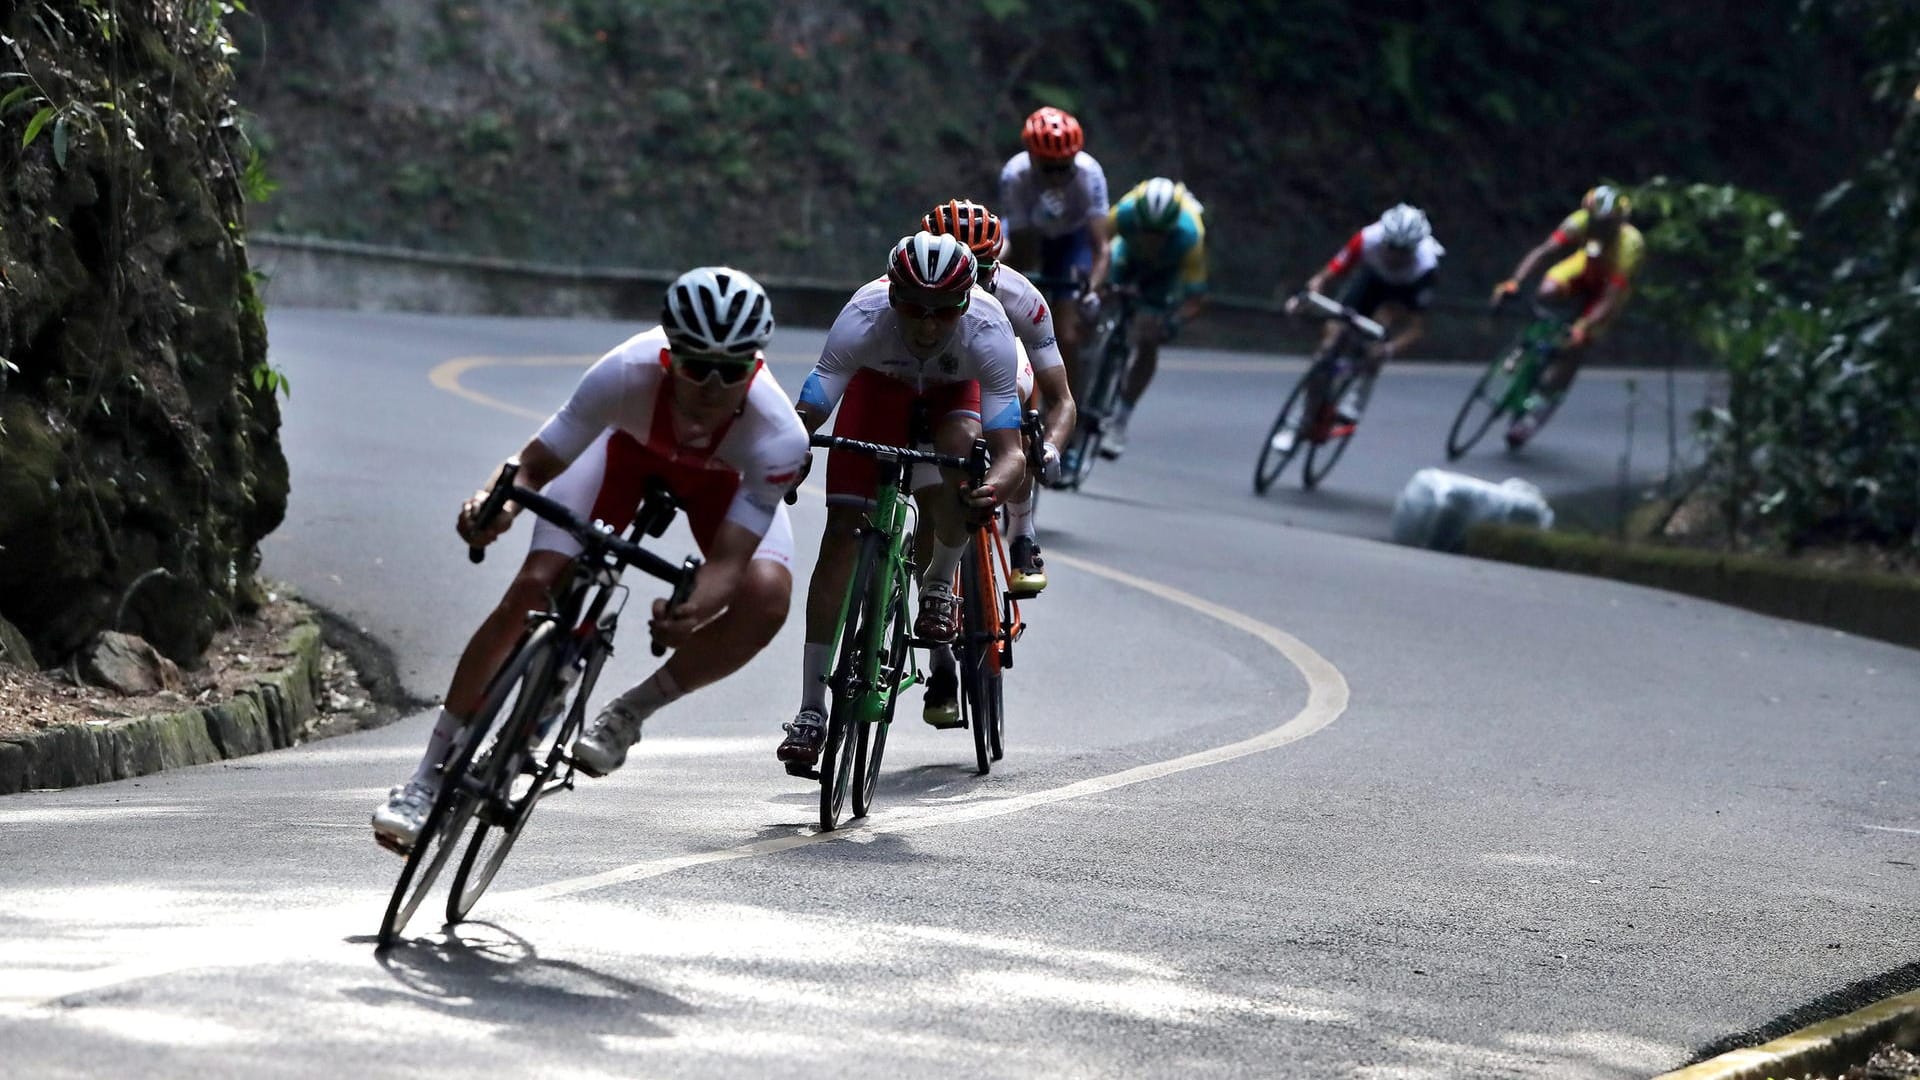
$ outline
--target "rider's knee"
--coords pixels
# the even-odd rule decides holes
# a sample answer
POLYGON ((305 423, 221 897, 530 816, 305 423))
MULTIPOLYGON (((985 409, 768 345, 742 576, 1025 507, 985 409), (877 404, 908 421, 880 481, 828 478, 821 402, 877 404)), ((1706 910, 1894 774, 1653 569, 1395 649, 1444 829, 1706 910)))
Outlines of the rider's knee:
POLYGON ((535 610, 542 610, 548 607, 557 584, 559 568, 539 561, 530 561, 522 567, 508 587, 499 606, 503 610, 519 613, 535 610))
POLYGON ((791 605, 792 583, 791 571, 779 563, 768 559, 754 559, 750 564, 729 606, 744 612, 752 629, 756 648, 763 648, 772 641, 786 620, 791 605))

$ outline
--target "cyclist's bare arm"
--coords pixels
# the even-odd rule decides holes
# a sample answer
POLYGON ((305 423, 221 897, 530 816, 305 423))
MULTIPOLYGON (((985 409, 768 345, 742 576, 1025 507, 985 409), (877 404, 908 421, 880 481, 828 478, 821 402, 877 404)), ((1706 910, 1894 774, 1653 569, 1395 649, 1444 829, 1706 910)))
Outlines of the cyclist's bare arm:
POLYGON ((668 613, 666 597, 654 600, 650 627, 657 642, 671 648, 678 648, 702 626, 725 611, 764 537, 733 521, 722 521, 707 552, 707 559, 696 576, 693 590, 685 601, 668 613))
POLYGON ((967 503, 975 511, 989 510, 1010 498, 1018 491, 1025 478, 1025 450, 1022 444, 1022 435, 1018 426, 985 431, 984 436, 992 457, 992 463, 982 484, 967 493, 967 503))
POLYGON ((1092 254, 1092 261, 1089 273, 1089 290, 1098 291, 1107 281, 1110 262, 1110 222, 1106 211, 1089 215, 1088 224, 1092 254))
POLYGON ((1543 262, 1554 261, 1571 252, 1577 245, 1573 243, 1558 243, 1550 237, 1539 245, 1532 249, 1524 256, 1510 279, 1516 283, 1526 281, 1543 262))
POLYGON ((1197 293, 1187 297, 1182 303, 1178 311, 1178 318, 1183 322, 1189 323, 1203 313, 1207 305, 1206 295, 1197 293))
POLYGON ((1423 336, 1426 328, 1426 316, 1424 312, 1398 309, 1393 313, 1400 315, 1396 333, 1381 344, 1386 356, 1397 357, 1405 355, 1406 351, 1423 336))
POLYGON ((1057 365, 1044 371, 1035 370, 1035 380, 1048 405, 1045 421, 1046 427, 1045 440, 1057 447, 1067 446, 1077 422, 1077 406, 1073 398, 1064 365, 1057 365))
POLYGON ((1617 316, 1631 291, 1631 284, 1617 278, 1609 281, 1599 301, 1593 306, 1592 310, 1579 321, 1585 324, 1585 329, 1589 331, 1605 326, 1617 316))
MULTIPOLYGON (((464 502, 458 517, 456 527, 459 534, 473 546, 484 547, 504 533, 521 508, 509 501, 484 529, 474 529, 474 519, 505 467, 504 461, 490 476, 485 486, 464 502)), ((535 437, 519 453, 520 469, 515 481, 516 485, 532 490, 541 490, 570 464, 535 437)))

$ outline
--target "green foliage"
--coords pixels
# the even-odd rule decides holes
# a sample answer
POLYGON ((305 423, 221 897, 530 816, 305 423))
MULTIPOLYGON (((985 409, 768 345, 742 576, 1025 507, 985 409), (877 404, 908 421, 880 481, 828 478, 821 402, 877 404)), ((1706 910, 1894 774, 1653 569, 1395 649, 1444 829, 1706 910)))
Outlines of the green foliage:
POLYGON ((1874 95, 1900 116, 1889 145, 1856 176, 1821 200, 1816 221, 1832 247, 1848 252, 1824 280, 1795 258, 1799 236, 1773 200, 1727 187, 1656 181, 1637 190, 1638 205, 1652 213, 1646 307, 1696 339, 1726 367, 1726 403, 1701 415, 1711 479, 1723 498, 1724 516, 1734 535, 1795 546, 1832 541, 1861 541, 1920 550, 1920 346, 1920 135, 1920 10, 1896 0, 1858 0, 1823 9, 1823 14, 1854 19, 1885 58, 1869 76, 1874 95))

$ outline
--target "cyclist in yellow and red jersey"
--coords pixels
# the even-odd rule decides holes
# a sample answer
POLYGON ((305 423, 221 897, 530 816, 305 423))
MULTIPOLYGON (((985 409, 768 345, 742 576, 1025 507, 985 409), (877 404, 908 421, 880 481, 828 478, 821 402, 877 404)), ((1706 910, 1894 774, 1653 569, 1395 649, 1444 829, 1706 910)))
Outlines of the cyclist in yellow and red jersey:
POLYGON ((1544 304, 1577 304, 1579 312, 1568 328, 1568 339, 1543 377, 1539 389, 1506 434, 1508 446, 1516 448, 1525 443, 1552 412, 1571 383, 1588 345, 1604 331, 1624 308, 1645 252, 1644 236, 1629 222, 1630 201, 1613 186, 1603 185, 1586 192, 1580 209, 1570 214, 1544 242, 1527 253, 1510 278, 1496 285, 1493 296, 1496 305, 1517 294, 1522 284, 1543 261, 1557 259, 1542 278, 1536 294, 1544 304))

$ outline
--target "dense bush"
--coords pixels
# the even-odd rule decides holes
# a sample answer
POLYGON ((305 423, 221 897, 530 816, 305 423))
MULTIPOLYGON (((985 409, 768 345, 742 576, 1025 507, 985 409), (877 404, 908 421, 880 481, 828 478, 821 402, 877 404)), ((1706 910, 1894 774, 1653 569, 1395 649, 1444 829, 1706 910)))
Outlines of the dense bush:
POLYGON ((1831 190, 1808 223, 1822 250, 1844 252, 1830 272, 1816 258, 1794 258, 1798 235, 1775 202, 1730 188, 1657 182, 1639 189, 1641 204, 1652 215, 1650 278, 1643 291, 1646 307, 1689 333, 1725 365, 1726 403, 1702 416, 1710 469, 1733 537, 1795 546, 1852 540, 1920 551, 1920 181, 1920 9, 1899 0, 1860 0, 1820 9, 1819 18, 1854 20, 1874 44, 1876 62, 1869 79, 1872 95, 1899 118, 1889 143, 1856 177, 1831 190))

